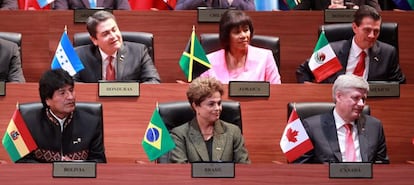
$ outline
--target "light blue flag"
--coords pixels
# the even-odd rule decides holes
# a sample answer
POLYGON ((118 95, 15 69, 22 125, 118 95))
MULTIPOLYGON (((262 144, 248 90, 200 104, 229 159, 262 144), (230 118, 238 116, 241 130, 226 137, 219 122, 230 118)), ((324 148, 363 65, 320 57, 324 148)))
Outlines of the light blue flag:
POLYGON ((256 11, 270 11, 279 10, 279 6, 277 5, 279 5, 278 0, 255 0, 256 11))
POLYGON ((74 49, 65 31, 62 35, 61 39, 55 53, 51 66, 52 69, 56 69, 61 68, 68 72, 71 76, 73 76, 78 72, 83 69, 84 69, 84 67, 82 63, 74 49))
POLYGON ((56 0, 37 0, 38 4, 39 4, 40 8, 43 8, 52 2, 56 0))

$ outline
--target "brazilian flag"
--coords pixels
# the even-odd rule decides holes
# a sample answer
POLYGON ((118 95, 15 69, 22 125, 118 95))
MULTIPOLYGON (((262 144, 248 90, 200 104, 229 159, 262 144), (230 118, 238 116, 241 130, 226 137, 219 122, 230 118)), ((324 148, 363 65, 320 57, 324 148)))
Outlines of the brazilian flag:
POLYGON ((193 26, 193 30, 191 36, 191 37, 187 45, 185 50, 182 55, 180 59, 179 64, 182 70, 187 78, 187 81, 190 82, 194 79, 201 75, 204 72, 211 68, 210 62, 208 60, 206 56, 205 52, 200 43, 195 35, 195 30, 193 26))
POLYGON ((171 150, 175 148, 175 144, 172 139, 160 115, 159 116, 158 106, 154 111, 152 116, 145 133, 142 143, 143 148, 148 157, 150 161, 152 161, 158 158, 171 150))

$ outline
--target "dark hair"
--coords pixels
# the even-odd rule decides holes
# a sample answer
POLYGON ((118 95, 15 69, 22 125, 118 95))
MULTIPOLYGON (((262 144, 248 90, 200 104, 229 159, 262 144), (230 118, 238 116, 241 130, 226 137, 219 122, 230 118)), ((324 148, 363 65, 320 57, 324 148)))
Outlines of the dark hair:
POLYGON ((195 103, 196 105, 200 105, 200 103, 209 97, 210 97, 214 94, 212 93, 219 92, 222 96, 224 92, 222 85, 222 83, 216 79, 211 77, 199 77, 194 80, 190 83, 189 88, 187 91, 187 97, 190 104, 195 103))
POLYGON ((46 103, 46 99, 52 98, 55 91, 65 86, 66 85, 74 86, 74 81, 72 77, 70 76, 68 72, 62 69, 57 69, 53 70, 49 70, 44 73, 41 77, 39 81, 39 94, 44 108, 48 107, 46 103))
POLYGON ((359 8, 355 13, 353 22, 358 26, 360 26, 361 23, 363 18, 368 17, 369 17, 376 21, 381 20, 381 16, 380 15, 376 9, 370 6, 366 5, 363 5, 359 7, 359 8))
POLYGON ((95 12, 92 16, 89 16, 86 22, 86 27, 91 37, 96 38, 97 33, 96 30, 97 25, 101 22, 105 21, 109 19, 114 19, 112 20, 116 21, 115 16, 111 13, 103 10, 95 12))
POLYGON ((219 37, 221 45, 225 50, 229 50, 230 34, 232 29, 236 27, 247 25, 249 26, 250 32, 250 38, 254 37, 253 36, 254 30, 252 22, 250 17, 242 11, 240 10, 227 10, 222 16, 220 20, 219 27, 219 37))

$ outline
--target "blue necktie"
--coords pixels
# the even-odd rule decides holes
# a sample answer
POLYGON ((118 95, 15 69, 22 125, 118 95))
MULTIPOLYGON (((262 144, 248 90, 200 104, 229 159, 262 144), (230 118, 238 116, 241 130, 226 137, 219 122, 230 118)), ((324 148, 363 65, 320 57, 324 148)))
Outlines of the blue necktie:
POLYGON ((96 8, 96 1, 94 0, 89 0, 90 6, 91 10, 92 9, 96 8))

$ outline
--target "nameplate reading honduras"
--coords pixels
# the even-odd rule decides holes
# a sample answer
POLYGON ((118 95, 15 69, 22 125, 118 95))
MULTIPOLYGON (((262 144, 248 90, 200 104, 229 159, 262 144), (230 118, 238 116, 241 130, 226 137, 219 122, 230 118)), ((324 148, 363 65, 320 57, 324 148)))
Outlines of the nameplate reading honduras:
POLYGON ((342 162, 340 163, 330 163, 329 166, 329 178, 372 178, 373 176, 373 169, 372 171, 373 166, 372 163, 360 162, 342 162))
POLYGON ((125 96, 130 97, 139 96, 140 92, 140 84, 137 82, 99 82, 99 96, 108 97, 114 96, 115 97, 120 97, 125 96))
POLYGON ((195 178, 234 178, 235 176, 235 164, 231 162, 194 162, 196 163, 191 163, 192 173, 192 177, 195 178))
POLYGON ((381 81, 383 82, 377 81, 370 81, 369 84, 369 88, 368 97, 399 97, 400 95, 400 86, 399 82, 387 82, 381 81))
POLYGON ((6 85, 5 81, 0 81, 0 96, 5 96, 6 91, 5 88, 6 90, 6 85))
POLYGON ((229 96, 234 97, 269 97, 270 95, 270 84, 269 82, 261 81, 230 81, 229 84, 229 96))
POLYGON ((54 178, 96 178, 96 162, 77 162, 69 161, 67 162, 55 162, 53 163, 53 167, 52 174, 54 178))

